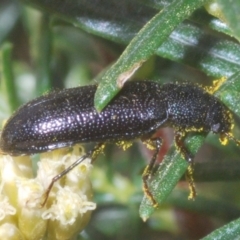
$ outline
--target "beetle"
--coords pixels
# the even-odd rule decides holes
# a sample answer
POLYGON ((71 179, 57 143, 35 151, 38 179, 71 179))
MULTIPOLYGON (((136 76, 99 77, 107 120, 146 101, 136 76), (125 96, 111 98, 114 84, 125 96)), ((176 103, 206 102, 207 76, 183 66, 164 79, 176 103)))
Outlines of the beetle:
POLYGON ((220 140, 223 144, 229 139, 234 140, 239 145, 239 141, 234 138, 231 132, 233 125, 233 118, 229 109, 218 99, 201 87, 188 83, 169 83, 161 85, 158 83, 150 81, 134 81, 132 82, 127 82, 120 92, 101 113, 97 112, 94 106, 94 97, 97 87, 96 85, 72 88, 59 91, 55 91, 37 98, 20 107, 10 118, 5 125, 0 136, 0 149, 2 153, 13 155, 27 155, 49 151, 60 148, 71 146, 77 143, 82 143, 93 142, 98 143, 95 148, 78 160, 72 165, 53 179, 47 191, 48 194, 52 186, 57 180, 89 156, 95 158, 101 150, 105 143, 112 142, 120 143, 137 139, 141 139, 143 141, 150 140, 151 144, 155 146, 156 150, 149 165, 144 169, 143 178, 144 191, 155 207, 157 203, 148 188, 147 182, 153 171, 158 151, 160 150, 162 142, 161 138, 153 138, 154 133, 159 129, 165 127, 172 127, 175 132, 175 145, 184 158, 191 164, 193 163, 193 155, 189 152, 184 143, 185 138, 189 132, 212 132, 220 135, 220 140))

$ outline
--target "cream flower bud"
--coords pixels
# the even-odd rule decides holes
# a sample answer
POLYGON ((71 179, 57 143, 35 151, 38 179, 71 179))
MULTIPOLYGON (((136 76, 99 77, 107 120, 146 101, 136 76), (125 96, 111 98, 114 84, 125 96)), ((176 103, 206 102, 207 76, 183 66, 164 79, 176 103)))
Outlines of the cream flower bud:
POLYGON ((18 228, 17 229, 16 225, 8 223, 4 223, 0 225, 0 239, 3 240, 25 240, 25 238, 18 228))
POLYGON ((70 188, 64 187, 58 191, 56 198, 56 202, 43 214, 43 219, 49 219, 49 224, 51 231, 49 231, 48 239, 70 239, 73 237, 84 228, 89 220, 90 215, 91 211, 96 208, 96 204, 87 200, 87 196, 82 194, 77 194, 73 192, 70 188))
POLYGON ((46 198, 46 192, 53 178, 60 173, 79 158, 79 147, 76 147, 72 152, 67 149, 63 149, 41 154, 36 178, 32 178, 33 174, 32 165, 29 157, 20 157, 16 158, 8 156, 0 156, 1 185, 0 190, 0 239, 25 239, 29 240, 42 238, 54 240, 55 239, 70 239, 78 234, 86 225, 90 219, 91 211, 96 208, 96 204, 91 202, 92 192, 91 184, 88 176, 92 167, 90 159, 86 159, 60 180, 55 183, 53 188, 50 192, 47 202, 43 207, 42 204, 46 198), (12 235, 6 234, 7 238, 2 237, 5 233, 7 226, 12 229, 12 235))

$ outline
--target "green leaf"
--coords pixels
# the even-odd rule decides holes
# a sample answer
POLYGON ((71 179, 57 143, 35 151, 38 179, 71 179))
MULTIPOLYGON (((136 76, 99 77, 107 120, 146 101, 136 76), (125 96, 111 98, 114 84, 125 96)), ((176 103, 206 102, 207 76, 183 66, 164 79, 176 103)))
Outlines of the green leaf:
POLYGON ((229 78, 221 87, 216 93, 215 95, 227 105, 233 112, 239 116, 240 116, 240 72, 237 72, 229 78))
POLYGON ((236 219, 238 220, 233 221, 228 224, 227 224, 220 228, 215 231, 207 236, 201 239, 204 240, 235 240, 239 239, 240 233, 240 219, 236 219))
POLYGON ((51 70, 52 48, 52 30, 51 32, 49 17, 45 14, 44 13, 41 17, 40 26, 37 30, 38 30, 37 35, 38 35, 37 44, 35 48, 37 50, 36 52, 37 78, 37 90, 38 94, 42 94, 50 89, 53 84, 52 85, 53 79, 51 74, 51 70))
MULTIPOLYGON (((215 18, 208 15, 203 9, 199 9, 186 21, 180 23, 162 43, 155 53, 162 57, 183 63, 194 68, 197 68, 203 71, 208 75, 217 78, 223 76, 230 76, 238 70, 240 66, 240 45, 230 39, 225 35, 220 35, 212 30, 215 30, 232 35, 232 31, 228 28, 226 24, 215 18)), ((58 16, 89 32, 110 40, 120 43, 128 44, 143 26, 147 22, 157 13, 156 9, 160 10, 164 7, 169 8, 172 1, 160 1, 156 2, 151 0, 132 1, 124 0, 120 2, 115 0, 109 1, 101 1, 101 5, 91 1, 86 4, 83 0, 60 2, 56 0, 43 1, 37 0, 30 1, 26 0, 24 1, 34 5, 46 12, 53 13, 58 16)), ((117 87, 113 84, 104 86, 110 89, 107 95, 114 96, 117 87)), ((163 24, 157 26, 161 35, 169 28, 163 24)), ((133 57, 125 54, 125 60, 130 61, 133 57)), ((113 70, 108 69, 105 74, 101 74, 101 76, 106 75, 113 70)), ((113 81, 110 75, 109 80, 113 81)), ((139 50, 134 53, 140 53, 139 50)), ((157 40, 161 41, 161 37, 157 40)))
MULTIPOLYGON (((232 30, 232 35, 239 40, 240 40, 240 28, 239 24, 235 24, 240 22, 240 13, 239 15, 240 9, 240 1, 221 0, 217 0, 212 3, 213 7, 218 9, 215 9, 215 14, 219 16, 219 18, 223 20, 224 23, 225 21, 232 30)), ((214 9, 211 10, 214 12, 214 9)))
POLYGON ((118 42, 126 43, 133 38, 137 31, 152 17, 157 13, 157 11, 143 5, 137 0, 120 0, 122 1, 114 0, 100 0, 102 1, 94 0, 90 1, 80 0, 69 0, 65 1, 51 0, 22 0, 24 2, 42 10, 44 12, 48 12, 65 20, 86 31, 110 40, 118 42))
POLYGON ((8 102, 10 107, 10 111, 13 112, 18 106, 18 101, 14 80, 12 62, 12 44, 8 43, 6 43, 2 45, 0 54, 1 70, 2 74, 1 83, 1 89, 4 94, 5 94, 7 102, 8 102))
POLYGON ((113 97, 115 95, 119 92, 123 85, 146 60, 152 56, 157 49, 166 39, 177 25, 190 15, 193 11, 205 3, 207 1, 200 0, 196 1, 190 0, 176 0, 171 4, 165 8, 156 15, 147 23, 130 43, 118 60, 104 75, 95 95, 95 106, 98 111, 101 111, 113 97))
POLYGON ((163 57, 176 61, 181 62, 195 68, 201 70, 207 74, 216 78, 223 76, 229 77, 234 73, 239 70, 240 64, 240 45, 236 43, 220 37, 212 35, 207 33, 202 29, 193 25, 187 24, 181 24, 171 35, 168 40, 163 43, 161 47, 157 50, 157 54, 163 57))
MULTIPOLYGON (((159 204, 166 200, 167 198, 186 171, 189 165, 187 161, 183 159, 179 152, 173 146, 164 158, 154 176, 154 179, 150 182, 149 187, 150 191, 153 195, 155 199, 159 204)), ((154 206, 145 195, 140 206, 139 212, 142 219, 146 221, 155 210, 154 206)), ((204 136, 194 136, 190 138, 187 143, 187 147, 191 150, 189 151, 196 153, 203 143, 204 141, 204 136)))
MULTIPOLYGON (((149 188, 154 197, 156 201, 160 204, 165 200, 174 188, 182 176, 186 171, 188 167, 188 163, 184 160, 176 150, 173 146, 165 157, 162 163, 156 173, 153 180, 150 184, 149 188)), ((236 113, 239 113, 240 109, 240 95, 234 97, 234 102, 228 100, 233 98, 231 98, 233 91, 238 92, 240 87, 240 72, 238 72, 225 81, 222 85, 220 89, 216 91, 215 96, 219 97, 226 105, 236 113)), ((154 212, 155 208, 145 195, 140 206, 140 216, 145 220, 154 212)), ((204 136, 193 136, 188 138, 186 143, 187 147, 191 152, 195 154, 204 142, 204 136)))

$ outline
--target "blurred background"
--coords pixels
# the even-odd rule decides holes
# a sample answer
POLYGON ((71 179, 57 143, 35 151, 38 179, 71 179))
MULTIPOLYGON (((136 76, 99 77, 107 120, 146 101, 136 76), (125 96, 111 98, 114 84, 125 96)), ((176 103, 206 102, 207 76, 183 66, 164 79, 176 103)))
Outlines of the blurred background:
MULTIPOLYGON (((98 83, 100 74, 117 60, 131 39, 135 36, 142 26, 162 8, 173 1, 153 1, 149 0, 133 1, 79 1, 26 1, 2 0, 0 4, 0 48, 1 52, 0 105, 0 118, 1 122, 5 121, 17 107, 36 97, 53 90, 98 83)), ((171 240, 178 239, 200 239, 216 229, 240 216, 239 200, 240 174, 240 148, 231 143, 227 146, 221 146, 217 136, 210 134, 195 158, 196 165, 194 173, 197 191, 197 198, 194 202, 188 200, 188 185, 183 178, 163 204, 154 213, 145 223, 139 216, 138 209, 143 196, 141 175, 144 168, 151 158, 152 153, 141 142, 135 142, 132 147, 124 151, 114 145, 109 145, 96 162, 92 174, 92 181, 97 209, 93 212, 91 221, 85 230, 79 235, 79 239, 117 240, 126 239, 171 240)), ((152 58, 148 60, 135 75, 133 79, 144 80, 151 80, 163 83, 173 81, 199 83, 203 85, 211 85, 212 81, 223 76, 228 77, 239 70, 240 46, 237 40, 233 38, 227 25, 211 15, 203 8, 195 12, 190 19, 180 24, 152 58)), ((164 140, 164 144, 159 155, 159 163, 172 144, 173 136, 172 129, 163 129, 158 133, 164 140)), ((234 134, 240 137, 237 127, 234 134)), ((94 145, 88 144, 85 148, 89 149, 94 145)))

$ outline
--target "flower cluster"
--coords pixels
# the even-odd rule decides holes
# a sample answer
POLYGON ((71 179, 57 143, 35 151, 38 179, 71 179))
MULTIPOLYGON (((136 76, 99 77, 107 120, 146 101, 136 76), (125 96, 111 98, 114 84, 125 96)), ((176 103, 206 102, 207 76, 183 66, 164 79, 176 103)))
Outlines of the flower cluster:
POLYGON ((35 239, 72 239, 84 228, 90 219, 91 211, 96 208, 96 204, 91 201, 92 193, 91 183, 89 179, 89 174, 92 167, 90 159, 86 159, 65 176, 55 183, 49 194, 46 204, 42 204, 46 198, 46 192, 53 178, 82 156, 80 156, 79 146, 75 146, 71 152, 69 149, 63 149, 41 154, 35 179, 34 176, 31 158, 27 156, 13 157, 5 155, 0 156, 1 181, 0 188, 0 239, 24 239, 28 240, 35 239))

